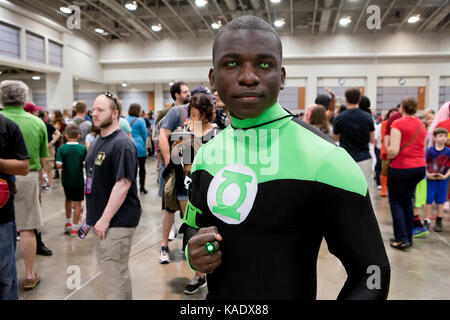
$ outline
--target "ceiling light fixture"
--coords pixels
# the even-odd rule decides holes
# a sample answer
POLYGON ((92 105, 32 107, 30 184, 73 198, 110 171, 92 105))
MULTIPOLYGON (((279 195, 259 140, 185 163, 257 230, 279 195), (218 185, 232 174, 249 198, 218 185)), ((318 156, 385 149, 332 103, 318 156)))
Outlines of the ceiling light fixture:
POLYGON ((269 0, 273 3, 279 3, 282 1, 280 0, 269 0))
POLYGON ((60 7, 60 9, 59 9, 62 13, 67 14, 71 14, 72 12, 72 10, 70 8, 66 7, 60 7))
POLYGON ((195 4, 199 7, 203 7, 208 3, 207 0, 195 0, 195 4))
POLYGON ((284 26, 285 24, 285 19, 278 19, 274 21, 274 26, 278 28, 280 28, 284 26))
POLYGON ((32 80, 36 80, 35 81, 42 79, 38 76, 34 76, 33 75, 32 80))
POLYGON ((415 23, 419 21, 420 21, 420 15, 415 15, 417 16, 412 16, 408 19, 408 23, 415 23))
POLYGON ((125 4, 125 8, 130 11, 134 11, 137 10, 138 5, 137 5, 136 1, 129 1, 125 4))
POLYGON ((220 20, 217 22, 215 22, 211 24, 211 27, 214 29, 219 29, 222 25, 221 21, 220 20))
POLYGON ((339 24, 342 26, 346 26, 351 23, 352 19, 351 21, 351 17, 347 16, 349 17, 342 18, 340 19, 339 24))
POLYGON ((99 34, 103 34, 105 31, 104 30, 100 28, 96 28, 95 31, 95 32, 99 34))
POLYGON ((152 25, 151 28, 153 31, 157 32, 161 31, 162 27, 161 24, 157 24, 159 25, 152 25))
POLYGON ((125 82, 120 85, 123 87, 128 87, 128 83, 125 82))
POLYGON ((174 84, 174 82, 172 80, 170 83, 169 81, 169 86, 173 86, 174 84))

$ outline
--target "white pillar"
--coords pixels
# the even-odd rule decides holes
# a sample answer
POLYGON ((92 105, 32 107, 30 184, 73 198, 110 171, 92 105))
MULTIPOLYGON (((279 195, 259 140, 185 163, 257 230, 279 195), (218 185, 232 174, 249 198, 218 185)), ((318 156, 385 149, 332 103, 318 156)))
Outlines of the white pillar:
POLYGON ((367 83, 365 95, 366 96, 370 99, 371 104, 371 108, 373 109, 377 108, 377 76, 374 72, 370 72, 367 77, 367 83))
POLYGON ((310 105, 314 103, 317 96, 317 76, 315 75, 308 75, 306 82, 306 95, 305 108, 310 105))
POLYGON ((161 83, 155 83, 154 85, 155 109, 154 111, 156 115, 156 113, 164 108, 163 89, 163 84, 161 83))
POLYGON ((440 79, 440 78, 439 74, 434 73, 429 76, 429 77, 427 93, 426 95, 425 108, 430 108, 433 110, 438 111, 440 107, 439 102, 440 79))
POLYGON ((74 99, 72 74, 64 70, 60 73, 46 73, 46 90, 47 102, 48 110, 52 110, 57 109, 61 110, 66 109, 71 109, 74 99))

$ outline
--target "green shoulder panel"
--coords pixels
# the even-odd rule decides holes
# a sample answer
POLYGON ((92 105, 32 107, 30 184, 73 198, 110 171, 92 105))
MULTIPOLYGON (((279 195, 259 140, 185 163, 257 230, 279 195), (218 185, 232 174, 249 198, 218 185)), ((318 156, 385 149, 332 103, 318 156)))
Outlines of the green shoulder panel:
POLYGON ((191 172, 202 170, 207 171, 210 175, 215 176, 226 166, 232 164, 241 164, 250 168, 255 174, 259 183, 277 180, 291 179, 311 181, 316 181, 349 191, 358 193, 365 196, 367 189, 367 184, 359 167, 343 148, 339 148, 334 144, 325 140, 310 130, 289 119, 282 127, 262 128, 250 131, 239 132, 229 127, 222 131, 211 141, 203 146, 196 155, 191 172), (241 134, 245 134, 245 139, 239 138, 241 134))
POLYGON ((316 179, 316 181, 359 194, 365 198, 367 191, 367 182, 359 166, 343 148, 337 147, 330 151, 322 163, 316 179))

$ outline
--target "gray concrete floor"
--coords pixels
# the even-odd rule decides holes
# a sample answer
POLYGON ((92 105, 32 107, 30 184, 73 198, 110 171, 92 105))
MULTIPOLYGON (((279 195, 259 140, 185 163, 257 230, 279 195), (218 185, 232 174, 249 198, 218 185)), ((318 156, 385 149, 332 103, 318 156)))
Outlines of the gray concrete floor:
MULTIPOLYGON (((44 243, 55 253, 51 257, 36 256, 35 269, 43 280, 34 290, 26 291, 22 289, 25 275, 24 263, 18 246, 16 251, 20 300, 55 300, 70 299, 83 300, 102 299, 101 274, 95 255, 92 240, 95 235, 92 230, 84 240, 64 234, 65 215, 64 208, 64 195, 60 179, 55 180, 54 191, 42 193, 42 204, 44 223, 42 230, 44 243), (80 275, 79 287, 75 288, 74 276, 78 270, 80 275)), ((147 183, 148 195, 140 195, 143 213, 134 237, 129 265, 133 284, 133 298, 140 300, 177 300, 204 299, 208 289, 201 289, 197 294, 190 296, 183 294, 184 288, 192 278, 193 272, 189 269, 181 251, 182 241, 180 237, 170 243, 172 264, 164 265, 158 263, 161 235, 161 222, 160 199, 157 194, 155 159, 147 160, 147 183)), ((433 232, 426 238, 415 240, 414 245, 407 253, 390 248, 389 241, 393 234, 391 217, 387 198, 380 198, 375 185, 371 185, 372 200, 392 270, 389 299, 450 299, 450 221, 448 212, 444 218, 444 231, 440 234, 433 232)), ((346 273, 340 261, 328 252, 325 241, 323 241, 318 260, 318 299, 335 299, 346 279, 346 273)), ((181 221, 177 213, 176 224, 180 227, 181 221)))

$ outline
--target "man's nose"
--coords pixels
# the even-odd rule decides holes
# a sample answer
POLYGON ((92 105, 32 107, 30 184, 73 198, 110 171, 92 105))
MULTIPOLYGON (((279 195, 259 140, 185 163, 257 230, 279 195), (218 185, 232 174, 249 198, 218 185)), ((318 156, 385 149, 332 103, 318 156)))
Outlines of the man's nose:
POLYGON ((258 77, 256 68, 251 63, 247 63, 242 65, 239 71, 239 75, 238 80, 240 85, 245 86, 256 86, 259 82, 259 77, 258 77))

